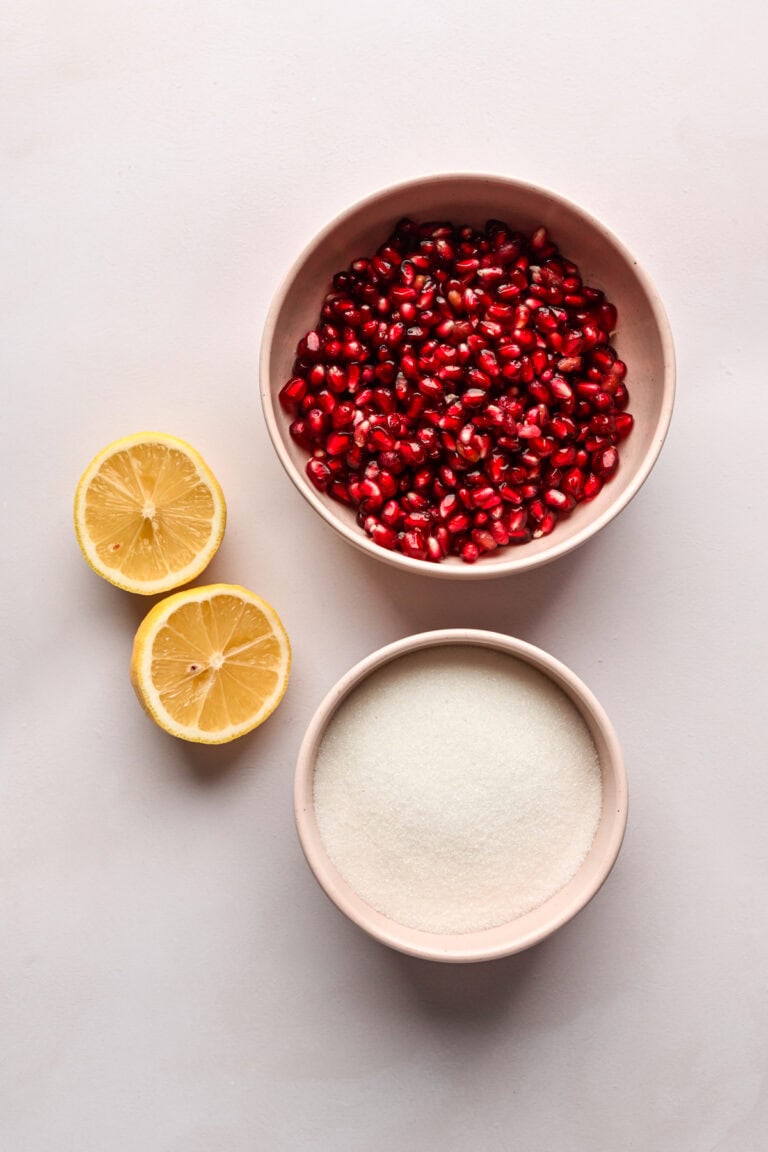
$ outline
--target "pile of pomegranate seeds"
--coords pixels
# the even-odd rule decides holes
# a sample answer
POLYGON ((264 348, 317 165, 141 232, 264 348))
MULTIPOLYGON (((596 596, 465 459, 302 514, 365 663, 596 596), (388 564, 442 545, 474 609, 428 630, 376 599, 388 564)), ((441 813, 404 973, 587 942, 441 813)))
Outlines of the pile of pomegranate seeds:
POLYGON ((619 467, 618 443, 630 433, 634 419, 627 411, 626 367, 608 341, 618 314, 601 291, 584 285, 577 266, 562 256, 542 226, 528 238, 494 219, 484 229, 403 219, 373 257, 358 259, 334 277, 316 328, 300 339, 292 376, 279 393, 282 405, 293 417, 290 436, 312 456, 305 467, 314 486, 357 511, 358 521, 375 544, 420 560, 437 562, 453 554, 468 564, 498 548, 545 536, 580 502, 593 499, 619 467))

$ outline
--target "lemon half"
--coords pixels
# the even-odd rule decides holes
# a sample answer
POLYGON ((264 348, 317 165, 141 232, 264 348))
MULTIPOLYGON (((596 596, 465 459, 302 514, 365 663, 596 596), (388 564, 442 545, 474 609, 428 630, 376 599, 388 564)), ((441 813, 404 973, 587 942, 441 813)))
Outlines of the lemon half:
POLYGON ((96 456, 79 481, 75 498, 74 516, 77 538, 88 564, 102 577, 127 591, 147 595, 165 592, 191 581, 207 566, 220 545, 226 522, 226 507, 221 487, 199 453, 184 441, 162 433, 148 432, 125 437, 112 443, 96 456))
POLYGON ((131 662, 131 680, 141 704, 160 727, 176 737, 195 742, 215 744, 231 741, 260 725, 274 711, 285 693, 290 672, 291 652, 288 636, 277 613, 265 600, 238 585, 216 584, 177 592, 154 606, 141 624, 135 638, 131 662))

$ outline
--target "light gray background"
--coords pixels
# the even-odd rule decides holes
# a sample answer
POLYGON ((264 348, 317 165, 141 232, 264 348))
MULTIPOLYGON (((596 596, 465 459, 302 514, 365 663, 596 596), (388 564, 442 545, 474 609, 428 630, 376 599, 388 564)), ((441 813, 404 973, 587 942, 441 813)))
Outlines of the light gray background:
POLYGON ((16 0, 1 10, 3 512, 0 1025, 0 1145, 8 1152, 466 1152, 666 1152, 760 1152, 768 1129, 767 780, 765 725, 766 267, 765 6, 756 3, 299 3, 16 0), (677 343, 680 392, 669 440, 647 485, 622 517, 572 557, 522 578, 463 587, 397 574, 356 553, 317 519, 283 475, 265 434, 257 392, 257 347, 270 296, 297 250, 340 208, 387 182, 449 168, 498 171, 551 185, 603 218, 643 261, 666 301, 677 343), (292 769, 301 734, 317 702, 344 669, 379 645, 412 632, 451 624, 499 629, 544 646, 577 670, 607 707, 625 747, 631 783, 630 823, 624 851, 605 889, 575 922, 533 952, 488 966, 450 969, 406 959, 368 941, 327 903, 304 864, 292 826, 292 769), (81 560, 70 522, 74 485, 92 454, 114 437, 152 426, 193 441, 220 477, 229 502, 230 528, 209 576, 247 584, 276 604, 294 641, 295 669, 284 705, 262 730, 220 751, 185 746, 157 731, 139 710, 126 677, 132 634, 147 605, 96 579, 81 560))

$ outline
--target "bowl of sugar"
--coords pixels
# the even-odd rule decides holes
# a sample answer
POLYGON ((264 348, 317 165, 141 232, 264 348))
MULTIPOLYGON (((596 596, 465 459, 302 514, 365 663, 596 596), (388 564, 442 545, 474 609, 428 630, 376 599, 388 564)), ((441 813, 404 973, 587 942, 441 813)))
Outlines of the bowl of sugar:
POLYGON ((463 963, 490 960, 521 951, 548 937, 582 910, 602 886, 618 856, 627 820, 627 783, 620 746, 607 715, 592 693, 572 671, 541 649, 499 633, 468 629, 450 629, 415 635, 386 646, 357 664, 332 688, 315 713, 300 747, 295 778, 295 818, 304 855, 320 886, 341 911, 375 939, 403 953, 435 961, 463 963))

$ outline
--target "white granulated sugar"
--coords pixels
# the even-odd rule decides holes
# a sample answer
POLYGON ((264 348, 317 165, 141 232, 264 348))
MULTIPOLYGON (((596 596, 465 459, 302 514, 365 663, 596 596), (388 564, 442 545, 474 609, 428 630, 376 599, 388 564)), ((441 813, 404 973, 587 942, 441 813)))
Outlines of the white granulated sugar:
POLYGON ((342 702, 321 740, 314 778, 315 809, 321 837, 330 858, 351 887, 374 908, 403 925, 433 932, 464 933, 500 925, 540 905, 571 880, 591 846, 601 814, 602 794, 598 755, 584 720, 562 689, 522 660, 480 647, 448 646, 403 656, 375 672, 342 702))

